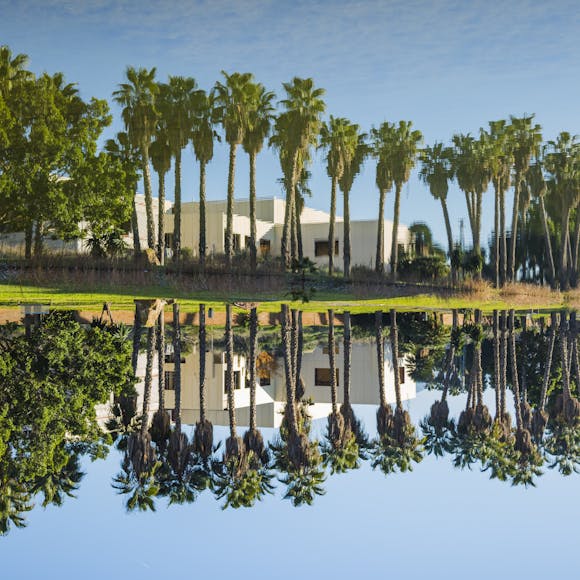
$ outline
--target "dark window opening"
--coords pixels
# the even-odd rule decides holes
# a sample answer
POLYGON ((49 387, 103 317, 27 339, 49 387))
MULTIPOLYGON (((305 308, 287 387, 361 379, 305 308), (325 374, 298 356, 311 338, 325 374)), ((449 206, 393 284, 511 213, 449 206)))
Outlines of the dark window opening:
MULTIPOLYGON (((330 368, 315 368, 315 386, 331 386, 331 377, 330 368)), ((339 384, 339 370, 335 369, 336 383, 337 387, 339 384)))
POLYGON ((263 257, 270 255, 271 248, 271 244, 270 240, 261 239, 259 243, 260 248, 259 246, 260 255, 263 257))
POLYGON ((165 371, 164 374, 165 381, 164 382, 165 386, 165 390, 174 391, 175 389, 175 372, 173 371, 165 371))
MULTIPOLYGON (((320 240, 315 242, 315 257, 319 257, 329 256, 329 249, 328 240, 320 240)), ((339 254, 339 241, 335 239, 334 246, 334 254, 337 255, 339 254)))

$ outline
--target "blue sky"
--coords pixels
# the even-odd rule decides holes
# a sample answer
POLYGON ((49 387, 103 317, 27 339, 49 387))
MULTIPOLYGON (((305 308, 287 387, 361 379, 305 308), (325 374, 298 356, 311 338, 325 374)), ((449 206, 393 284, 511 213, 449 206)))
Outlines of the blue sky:
MULTIPOLYGON (((165 80, 168 74, 194 76, 201 87, 209 89, 220 76, 220 71, 249 71, 282 99, 281 83, 295 76, 313 77, 317 85, 326 89, 327 114, 346 116, 366 129, 385 121, 411 120, 424 135, 426 144, 449 140, 454 132, 475 132, 490 120, 534 112, 548 140, 562 130, 579 134, 580 44, 580 12, 575 0, 558 0, 548 3, 529 0, 487 1, 440 0, 296 1, 220 0, 208 1, 147 0, 27 1, 0 0, 0 43, 30 55, 32 71, 64 72, 69 82, 77 82, 84 97, 110 98, 128 65, 157 67, 159 79, 165 80)), ((446 240, 440 208, 414 174, 404 192, 401 211, 402 222, 429 221, 439 242, 446 240)), ((373 218, 377 211, 377 195, 374 183, 374 164, 370 161, 352 190, 352 218, 373 218)), ((266 150, 258 160, 258 195, 281 195, 278 163, 274 153, 266 150)), ((227 149, 221 145, 208 171, 208 198, 215 199, 226 197, 227 149)), ((330 186, 320 155, 312 168, 313 207, 328 210, 330 186)), ((197 168, 190 150, 184 157, 184 199, 197 199, 197 168)), ((455 238, 459 235, 458 220, 466 217, 464 196, 454 188, 449 195, 455 238)), ((248 197, 247 159, 240 153, 236 183, 236 197, 248 197)), ((492 223, 492 195, 484 200, 483 240, 487 239, 492 223)), ((111 133, 121 129, 118 108, 112 106, 116 117, 111 133)), ((392 195, 388 196, 386 217, 392 217, 392 195)))

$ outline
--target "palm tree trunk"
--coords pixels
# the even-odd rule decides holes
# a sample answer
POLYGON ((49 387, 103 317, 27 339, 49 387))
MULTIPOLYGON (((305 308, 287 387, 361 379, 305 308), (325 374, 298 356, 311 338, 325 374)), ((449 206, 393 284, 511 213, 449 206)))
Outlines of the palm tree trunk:
POLYGON ((344 376, 343 393, 343 403, 345 407, 350 407, 350 393, 351 371, 352 348, 351 335, 351 321, 350 312, 345 311, 343 320, 344 330, 344 353, 343 357, 344 361, 343 376, 344 376))
POLYGON ((290 180, 286 179, 286 199, 284 225, 281 246, 281 251, 284 262, 287 269, 291 268, 291 262, 292 258, 291 254, 292 250, 291 245, 292 244, 291 235, 292 207, 295 201, 296 177, 299 151, 297 150, 293 152, 292 159, 292 166, 290 176, 290 180))
POLYGON ((142 414, 141 435, 144 436, 148 427, 148 419, 150 403, 152 383, 152 377, 154 354, 154 347, 155 327, 153 326, 148 328, 147 339, 146 362, 142 414))
POLYGON ((149 142, 144 138, 141 145, 142 157, 142 165, 144 186, 147 228, 147 234, 148 248, 153 249, 155 248, 155 235, 152 202, 152 197, 151 176, 149 162, 149 142))
MULTIPOLYGON (((494 364, 495 405, 496 411, 495 418, 498 419, 501 417, 501 403, 500 394, 501 390, 500 367, 500 350, 499 327, 499 314, 497 310, 493 310, 493 342, 494 364)), ((499 281, 499 267, 496 270, 496 280, 499 281)), ((498 237, 496 235, 496 242, 498 241, 498 237)))
POLYGON ((165 189, 165 172, 159 172, 158 177, 158 251, 157 253, 159 261, 161 265, 165 265, 165 189))
POLYGON ((205 304, 199 304, 199 347, 200 351, 199 386, 200 423, 205 423, 206 415, 206 403, 205 399, 206 385, 206 353, 207 349, 206 338, 206 329, 205 304))
POLYGON ((39 258, 42 254, 43 248, 43 223, 41 220, 37 220, 36 223, 34 239, 34 256, 39 258))
POLYGON ((501 240, 500 263, 500 283, 502 287, 505 285, 507 278, 507 243, 505 223, 505 192, 502 188, 500 192, 500 222, 501 240))
POLYGON ((328 320, 329 324, 328 335, 329 364, 330 368, 330 377, 331 395, 332 411, 335 415, 338 411, 337 391, 336 370, 335 343, 334 324, 334 310, 330 309, 328 311, 328 320))
POLYGON ((580 210, 577 209, 576 214, 576 220, 572 247, 571 282, 572 286, 576 288, 578 281, 579 247, 580 243, 580 210))
POLYGON ((206 254, 206 164, 204 161, 200 161, 200 171, 199 194, 200 201, 199 212, 199 258, 201 271, 204 272, 205 268, 206 254))
POLYGON ((134 377, 136 374, 138 362, 138 357, 140 342, 140 335, 141 327, 138 307, 136 305, 135 309, 133 331, 132 359, 132 365, 133 373, 134 377))
POLYGON ((256 361, 257 349, 258 323, 257 308, 251 308, 250 317, 250 343, 249 356, 250 370, 249 374, 250 386, 250 431, 254 432, 257 428, 256 413, 256 361))
MULTIPOLYGON (((482 192, 476 192, 476 207, 475 220, 474 243, 474 249, 477 256, 481 256, 481 245, 480 241, 481 231, 481 225, 482 203, 482 192)), ((478 276, 481 277, 481 271, 478 276)))
POLYGON ((398 231, 400 207, 400 197, 402 184, 396 183, 393 224, 391 254, 391 272, 393 281, 397 281, 398 243, 398 231))
POLYGON ((507 352, 506 316, 506 311, 502 311, 500 319, 500 385, 501 391, 500 395, 501 417, 503 418, 506 412, 506 399, 507 377, 507 361, 508 357, 507 352))
POLYGON ((508 327, 509 331, 511 361, 512 383, 512 387, 514 395, 514 404, 516 415, 516 424, 518 429, 523 428, 522 404, 519 386, 516 351, 516 344, 514 328, 514 310, 512 309, 509 313, 508 327))
POLYGON ((297 343, 296 366, 296 375, 295 377, 297 385, 300 383, 301 379, 302 356, 304 339, 303 334, 303 323, 302 310, 298 311, 297 330, 297 343))
POLYGON ((287 401, 286 410, 286 417, 289 431, 291 435, 296 436, 298 432, 295 395, 295 378, 293 372, 291 361, 291 350, 289 320, 288 306, 284 303, 281 308, 281 323, 282 341, 286 383, 286 397, 287 401))
POLYGON ((550 339, 545 366, 544 374, 540 399, 540 410, 544 412, 547 400, 547 394, 550 378, 552 361, 556 337, 557 316, 555 312, 551 313, 550 339))
POLYGON ((550 270, 549 277, 549 281, 552 288, 555 289, 556 285, 556 274, 553 254, 552 249, 550 233, 548 223, 546 210, 543 196, 541 196, 539 201, 544 231, 546 246, 546 253, 550 270))
POLYGON ((250 259, 252 272, 255 272, 257 267, 257 239, 256 216, 256 185, 255 181, 256 167, 256 153, 252 151, 249 155, 250 175, 250 195, 249 202, 250 224, 250 259))
POLYGON ((560 289, 564 291, 569 289, 568 266, 568 256, 569 234, 569 220, 570 212, 569 208, 565 208, 561 217, 561 233, 560 256, 560 270, 559 274, 560 282, 560 289))
POLYGON ((235 169, 236 161, 236 155, 237 145, 234 143, 230 143, 229 162, 227 200, 227 211, 225 239, 225 251, 228 270, 231 270, 233 251, 233 214, 234 192, 235 169))
POLYGON ((181 256, 181 233, 182 211, 181 182, 181 150, 179 147, 175 152, 175 166, 174 170, 175 178, 174 200, 175 214, 174 232, 173 241, 173 260, 179 260, 181 256))
POLYGON ((391 309, 390 314, 391 320, 390 337, 391 341, 392 359, 394 374, 394 380, 396 400, 396 406, 398 410, 402 410, 402 404, 400 388, 400 379, 398 361, 398 331, 396 315, 396 310, 391 309))
POLYGON ((378 220, 377 243, 375 270, 378 273, 382 274, 384 271, 384 209, 386 193, 386 190, 380 190, 379 195, 379 209, 378 220))
POLYGON ((516 251, 519 210, 519 202, 521 183, 521 176, 516 173, 514 188, 514 196, 512 218, 511 238, 509 260, 508 266, 509 270, 509 282, 516 282, 516 251))
MULTIPOLYGON (((301 214, 303 206, 302 202, 299 207, 297 204, 296 211, 297 235, 298 255, 298 259, 301 263, 304 257, 303 244, 301 224, 301 214)), ((298 203, 298 199, 296 196, 296 200, 298 203)), ((295 195, 298 196, 297 192, 295 195)))
POLYGON ((165 410, 165 336, 164 313, 162 310, 157 323, 157 345, 158 367, 158 386, 159 410, 162 414, 165 410))
POLYGON ((379 390, 380 406, 387 407, 387 402, 385 386, 384 361, 384 350, 383 327, 382 321, 383 315, 382 311, 375 311, 375 329, 377 353, 378 374, 379 384, 379 390))
MULTIPOLYGON (((453 239, 451 226, 448 209, 446 202, 446 199, 442 198, 440 200, 442 208, 446 230, 448 245, 448 255, 451 261, 454 248, 453 247, 453 239)), ((452 261, 451 264, 452 283, 455 284, 456 280, 456 274, 455 269, 452 261)))
POLYGON ((568 347, 568 339, 567 335, 568 325, 566 319, 566 315, 563 311, 560 316, 560 343, 562 367, 563 398, 564 404, 564 409, 566 409, 566 404, 571 398, 570 381, 568 347))
MULTIPOLYGON (((499 219, 499 195, 500 181, 494 181, 494 221, 494 261, 495 283, 495 287, 499 288, 501 284, 500 279, 500 237, 499 226, 500 228, 499 219)), ((495 311, 494 317, 494 321, 497 314, 495 311)))
POLYGON ((332 176, 331 195, 330 216, 329 225, 328 250, 328 258, 329 276, 333 276, 334 264, 334 234, 336 215, 336 192, 338 180, 336 176, 332 176))
POLYGON ((294 193, 291 208, 291 261, 294 261, 298 259, 298 228, 297 207, 296 192, 294 189, 294 193))
POLYGON ((344 276, 346 280, 350 279, 351 246, 350 218, 349 189, 343 192, 344 205, 343 240, 343 246, 344 276))
POLYGON ((175 383, 175 404, 176 426, 176 430, 179 435, 181 432, 181 351, 181 332, 179 316, 180 314, 180 306, 178 302, 173 302, 173 319, 174 333, 173 340, 175 383))
POLYGON ((226 354, 226 377, 225 386, 227 394, 230 431, 231 438, 237 438, 235 408, 234 380, 233 361, 233 344, 232 321, 232 308, 229 302, 226 306, 226 321, 225 332, 226 354))

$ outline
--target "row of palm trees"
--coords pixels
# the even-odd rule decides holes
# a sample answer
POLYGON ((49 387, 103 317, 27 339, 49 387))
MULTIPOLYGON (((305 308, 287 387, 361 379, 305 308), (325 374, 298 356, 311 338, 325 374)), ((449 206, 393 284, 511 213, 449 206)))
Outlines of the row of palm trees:
MULTIPOLYGON (((181 244, 181 152, 191 142, 200 166, 200 227, 199 254, 201 263, 205 263, 205 169, 212 158, 217 126, 221 125, 229 151, 225 252, 230 265, 233 252, 232 232, 237 148, 241 144, 250 161, 250 252, 252 268, 257 267, 255 160, 266 142, 278 152, 286 195, 286 205, 282 242, 282 256, 287 267, 303 258, 300 228, 300 214, 304 201, 302 195, 314 147, 325 152, 326 168, 331 183, 328 268, 331 275, 334 271, 334 235, 338 189, 343 192, 344 234, 344 275, 349 277, 351 263, 349 194, 366 158, 376 158, 376 183, 379 193, 379 212, 375 269, 382 273, 385 261, 383 219, 386 194, 394 189, 394 219, 390 253, 391 275, 397 276, 398 254, 397 232, 399 223, 401 191, 417 162, 421 161, 420 176, 441 204, 447 233, 448 254, 451 258, 456 250, 447 204, 450 181, 454 178, 465 197, 475 256, 481 261, 481 223, 484 194, 492 184, 494 191, 494 234, 493 249, 494 281, 497 286, 517 280, 516 248, 519 228, 533 199, 541 205, 550 267, 548 275, 552 285, 568 286, 572 267, 577 269, 580 228, 576 227, 573 240, 570 235, 570 220, 580 199, 578 170, 579 144, 569 133, 561 133, 557 140, 542 144, 541 128, 531 115, 490 122, 488 129, 480 129, 479 136, 455 134, 449 147, 440 142, 422 148, 422 134, 409 121, 385 122, 366 133, 348 119, 331 116, 328 121, 321 120, 325 109, 323 89, 315 87, 313 80, 297 78, 282 85, 286 96, 279 103, 281 110, 276 114, 274 104, 275 96, 249 73, 222 73, 223 77, 209 92, 201 91, 192 78, 170 77, 167 84, 155 82, 155 70, 127 68, 127 79, 113 95, 123 109, 123 117, 131 145, 140 152, 145 186, 149 247, 155 246, 149 164, 150 157, 159 176, 160 210, 158 240, 159 256, 162 261, 164 180, 173 158, 175 171, 175 212, 174 253, 179 256, 181 244), (557 275, 544 201, 547 193, 560 205, 561 248, 557 275), (506 195, 512 186, 514 195, 510 229, 506 224, 506 195)), ((452 258, 451 263, 454 276, 458 267, 452 258)))

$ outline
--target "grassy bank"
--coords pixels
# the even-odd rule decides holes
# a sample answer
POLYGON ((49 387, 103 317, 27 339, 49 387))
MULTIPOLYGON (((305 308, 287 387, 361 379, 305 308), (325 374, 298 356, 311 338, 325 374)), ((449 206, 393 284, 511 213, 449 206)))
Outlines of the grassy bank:
POLYGON ((183 312, 195 312, 202 301, 217 310, 223 309, 225 301, 246 302, 259 302, 261 311, 269 312, 278 311, 282 302, 291 303, 307 311, 319 312, 332 307, 338 312, 348 309, 353 313, 392 308, 415 309, 479 308, 486 310, 509 308, 538 309, 569 307, 573 308, 580 305, 580 293, 574 292, 563 294, 535 286, 513 285, 501 290, 496 290, 485 284, 468 285, 453 291, 447 289, 427 291, 420 286, 404 285, 360 288, 354 287, 316 291, 309 302, 296 301, 292 302, 289 294, 283 291, 263 291, 232 286, 213 289, 202 289, 174 283, 134 283, 76 281, 73 285, 70 280, 59 283, 54 280, 47 284, 26 282, 21 284, 12 282, 0 283, 0 308, 7 309, 18 308, 22 302, 49 303, 54 309, 100 310, 104 302, 109 302, 113 310, 132 310, 135 298, 152 298, 179 299, 183 312))

